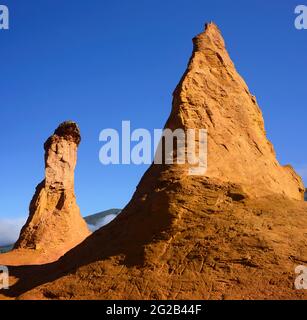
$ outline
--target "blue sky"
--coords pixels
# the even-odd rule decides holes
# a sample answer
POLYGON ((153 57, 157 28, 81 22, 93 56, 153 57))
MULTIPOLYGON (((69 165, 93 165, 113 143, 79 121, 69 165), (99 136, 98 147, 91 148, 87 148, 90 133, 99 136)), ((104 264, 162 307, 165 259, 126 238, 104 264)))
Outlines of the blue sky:
POLYGON ((70 119, 78 122, 83 136, 76 172, 76 186, 77 200, 83 215, 115 207, 122 208, 130 199, 139 180, 147 167, 131 165, 104 166, 99 163, 99 132, 105 128, 120 128, 122 120, 130 120, 133 128, 162 128, 170 111, 172 92, 185 70, 192 48, 191 38, 202 31, 206 21, 215 21, 221 29, 231 56, 238 70, 245 79, 252 93, 256 95, 264 115, 268 135, 275 147, 279 161, 283 164, 291 163, 303 174, 307 182, 306 132, 307 104, 306 100, 307 78, 307 30, 298 31, 294 27, 294 8, 305 1, 230 1, 194 0, 190 1, 134 0, 129 1, 107 0, 49 0, 39 1, 1 0, 10 8, 10 31, 0 30, 0 102, 0 178, 0 219, 19 219, 28 215, 28 206, 36 186, 44 177, 43 143, 61 121, 70 119))

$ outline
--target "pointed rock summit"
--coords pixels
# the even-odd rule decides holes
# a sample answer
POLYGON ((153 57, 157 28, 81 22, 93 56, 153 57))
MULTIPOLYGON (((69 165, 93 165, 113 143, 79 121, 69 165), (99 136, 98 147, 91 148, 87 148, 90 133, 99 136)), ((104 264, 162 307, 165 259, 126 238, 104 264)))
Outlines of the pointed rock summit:
POLYGON ((220 179, 225 182, 232 182, 240 184, 246 192, 253 196, 263 196, 274 193, 278 193, 293 199, 303 199, 304 188, 302 180, 295 172, 291 166, 281 166, 277 161, 273 146, 267 139, 262 114, 255 97, 251 94, 246 84, 237 71, 226 50, 224 41, 218 28, 213 22, 206 25, 205 31, 193 39, 194 49, 187 70, 176 89, 174 95, 172 112, 166 124, 166 128, 200 129, 204 128, 208 130, 208 166, 207 177, 220 179))
MULTIPOLYGON (((12 291, 22 299, 163 299, 305 299, 307 293, 293 289, 296 266, 307 261, 307 205, 302 200, 303 185, 300 178, 292 168, 279 166, 273 148, 266 137, 262 115, 255 98, 250 93, 244 81, 238 74, 225 48, 224 40, 215 24, 206 25, 206 31, 194 38, 194 50, 186 72, 175 90, 171 114, 165 128, 208 129, 208 172, 204 175, 188 175, 188 165, 174 164, 153 164, 143 176, 131 201, 116 219, 96 232, 54 264, 35 274, 34 284, 28 284, 26 274, 12 291)), ((59 179, 52 179, 52 185, 59 179)))
POLYGON ((80 131, 76 123, 72 122, 64 122, 57 128, 52 136, 48 138, 44 145, 45 153, 45 179, 37 186, 35 194, 30 204, 29 213, 29 217, 25 225, 22 229, 19 238, 14 247, 15 250, 7 254, 7 256, 17 255, 18 250, 28 250, 28 253, 19 254, 21 260, 25 259, 32 264, 32 255, 37 255, 40 262, 54 261, 58 258, 85 239, 90 233, 84 220, 81 216, 74 192, 74 173, 77 161, 77 151, 81 138, 80 131))

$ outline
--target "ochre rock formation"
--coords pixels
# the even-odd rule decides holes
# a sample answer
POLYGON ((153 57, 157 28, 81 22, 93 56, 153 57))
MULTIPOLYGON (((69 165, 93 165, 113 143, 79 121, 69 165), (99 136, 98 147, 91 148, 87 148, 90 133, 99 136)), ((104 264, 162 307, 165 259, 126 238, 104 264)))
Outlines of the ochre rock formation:
POLYGON ((279 165, 272 145, 266 137, 262 114, 254 96, 250 92, 245 82, 237 72, 225 48, 225 44, 220 32, 215 24, 211 23, 206 25, 206 31, 193 38, 194 48, 187 70, 176 89, 174 95, 172 112, 165 126, 172 129, 182 128, 186 130, 192 128, 200 129, 205 128, 208 132, 208 168, 206 176, 220 179, 225 182, 234 182, 239 184, 252 196, 262 196, 274 193, 282 194, 293 199, 303 199, 304 186, 301 179, 289 165, 283 167, 279 165))
POLYGON ((266 138, 262 116, 255 99, 249 92, 245 83, 237 73, 227 53, 220 32, 214 24, 208 24, 205 32, 194 38, 194 51, 187 70, 175 91, 172 111, 166 128, 208 128, 208 170, 206 175, 188 175, 188 165, 170 164, 152 165, 142 178, 131 201, 116 219, 96 232, 53 264, 37 268, 12 270, 12 275, 18 277, 18 281, 6 296, 27 299, 300 299, 307 298, 306 291, 294 290, 295 266, 307 264, 307 204, 301 200, 303 186, 300 178, 288 167, 281 167, 276 160, 273 148, 266 138), (35 275, 31 282, 27 281, 29 272, 35 275))
POLYGON ((77 149, 81 139, 79 128, 74 122, 64 122, 56 129, 54 133, 46 142, 44 146, 45 152, 45 179, 37 186, 35 194, 30 204, 30 212, 29 217, 25 225, 22 229, 19 238, 14 247, 14 251, 4 255, 0 255, 0 262, 10 262, 17 264, 39 263, 54 261, 86 238, 90 233, 84 220, 81 216, 74 192, 74 172, 77 161, 77 149))

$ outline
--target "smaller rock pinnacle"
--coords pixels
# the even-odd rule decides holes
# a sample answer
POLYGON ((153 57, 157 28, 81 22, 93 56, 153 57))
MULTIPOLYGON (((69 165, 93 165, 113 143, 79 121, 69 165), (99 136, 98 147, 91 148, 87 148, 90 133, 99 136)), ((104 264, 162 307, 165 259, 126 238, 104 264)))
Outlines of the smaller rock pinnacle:
POLYGON ((54 134, 68 139, 72 139, 78 146, 81 141, 81 137, 80 130, 78 126, 75 122, 71 121, 66 121, 62 123, 61 123, 57 129, 55 130, 54 134))

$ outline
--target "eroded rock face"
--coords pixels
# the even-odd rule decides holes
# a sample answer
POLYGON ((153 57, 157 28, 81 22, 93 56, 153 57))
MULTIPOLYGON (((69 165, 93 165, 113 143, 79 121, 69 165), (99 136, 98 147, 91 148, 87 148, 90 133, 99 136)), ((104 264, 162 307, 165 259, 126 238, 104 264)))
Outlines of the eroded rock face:
POLYGON ((74 172, 77 161, 77 149, 81 139, 79 128, 74 122, 64 122, 56 129, 54 133, 46 142, 44 146, 45 150, 45 180, 38 185, 34 196, 30 205, 30 214, 28 220, 22 230, 14 249, 30 249, 37 250, 43 254, 47 254, 60 256, 70 249, 78 244, 82 241, 89 235, 89 231, 85 222, 81 216, 74 192, 74 172))
POLYGON ((142 178, 131 201, 116 219, 96 232, 54 264, 36 276, 41 285, 29 291, 26 278, 19 282, 17 293, 24 299, 137 299, 295 299, 306 299, 307 293, 293 288, 295 266, 307 260, 307 243, 305 235, 307 231, 307 204, 303 201, 295 201, 288 198, 301 199, 301 180, 292 169, 281 167, 276 160, 272 145, 266 139, 261 112, 254 97, 250 94, 245 83, 237 73, 227 53, 220 32, 214 24, 209 24, 205 32, 194 38, 194 51, 187 70, 175 91, 172 112, 165 128, 207 128, 209 133, 209 169, 206 176, 188 176, 188 165, 152 165, 142 178))
POLYGON ((206 25, 206 30, 193 39, 194 49, 187 70, 176 89, 174 95, 172 112, 166 124, 167 128, 199 129, 204 128, 208 130, 208 169, 206 176, 220 179, 225 182, 232 182, 241 184, 248 193, 253 196, 263 196, 274 193, 282 194, 290 198, 302 200, 304 191, 303 182, 290 165, 282 167, 277 161, 273 146, 267 139, 262 114, 255 97, 251 94, 246 84, 237 71, 226 50, 224 41, 218 28, 213 22, 206 25))

